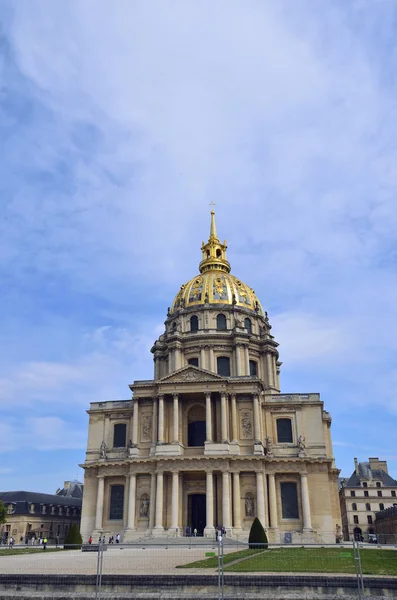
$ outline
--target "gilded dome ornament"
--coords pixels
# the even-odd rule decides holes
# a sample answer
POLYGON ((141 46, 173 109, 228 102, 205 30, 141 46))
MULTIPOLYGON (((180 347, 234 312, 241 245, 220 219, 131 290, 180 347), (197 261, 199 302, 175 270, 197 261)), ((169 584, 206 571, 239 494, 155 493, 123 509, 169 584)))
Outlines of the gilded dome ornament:
POLYGON ((203 242, 201 247, 202 257, 199 267, 200 274, 197 275, 181 287, 171 306, 170 314, 185 308, 215 304, 242 307, 254 311, 260 315, 264 314, 259 301, 255 294, 254 290, 235 277, 230 272, 231 268, 226 256, 227 245, 225 240, 222 244, 217 236, 215 220, 215 213, 212 209, 211 214, 210 236, 207 243, 203 242))

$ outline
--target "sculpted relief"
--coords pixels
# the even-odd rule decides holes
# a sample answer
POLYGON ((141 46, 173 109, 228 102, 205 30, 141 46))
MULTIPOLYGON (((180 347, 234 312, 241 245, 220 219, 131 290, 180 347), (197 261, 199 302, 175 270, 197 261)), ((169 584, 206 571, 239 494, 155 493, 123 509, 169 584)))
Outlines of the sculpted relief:
POLYGON ((146 414, 142 415, 141 436, 141 440, 142 442, 146 442, 151 441, 152 433, 152 415, 150 414, 144 415, 146 414))
POLYGON ((252 422, 252 415, 251 411, 246 410, 241 412, 240 417, 240 434, 242 439, 253 439, 252 422))

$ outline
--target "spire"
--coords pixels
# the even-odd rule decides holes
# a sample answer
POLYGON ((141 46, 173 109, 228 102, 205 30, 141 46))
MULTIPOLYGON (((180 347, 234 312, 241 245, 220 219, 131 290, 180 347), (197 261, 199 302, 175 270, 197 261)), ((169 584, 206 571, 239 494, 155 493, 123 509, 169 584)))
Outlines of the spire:
POLYGON ((217 236, 215 220, 215 213, 213 209, 211 212, 211 220, 210 233, 210 237, 209 239, 217 240, 217 236))
MULTIPOLYGON (((211 270, 218 270, 230 273, 230 265, 226 258, 226 252, 227 246, 225 240, 223 244, 218 240, 215 221, 215 211, 211 209, 211 217, 210 234, 207 244, 203 243, 201 248, 202 252, 202 260, 200 263, 199 268, 201 273, 211 270)), ((213 201, 210 206, 214 206, 213 201)))

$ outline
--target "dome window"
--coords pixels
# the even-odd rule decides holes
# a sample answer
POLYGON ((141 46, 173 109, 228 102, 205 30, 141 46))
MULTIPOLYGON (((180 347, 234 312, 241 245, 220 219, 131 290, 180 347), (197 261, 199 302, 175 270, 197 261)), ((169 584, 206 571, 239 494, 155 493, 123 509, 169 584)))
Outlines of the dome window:
POLYGON ((199 365, 199 361, 198 357, 188 358, 188 364, 194 366, 198 367, 199 365))
POLYGON ((217 373, 220 375, 228 377, 230 376, 230 361, 229 357, 221 356, 217 358, 217 373))
POLYGON ((193 332, 197 332, 199 328, 198 317, 195 315, 193 315, 190 319, 190 331, 193 332))
POLYGON ((227 330, 227 325, 226 316, 223 314, 218 314, 217 317, 217 330, 227 330))
POLYGON ((222 256, 222 252, 221 249, 218 248, 216 251, 216 255, 218 259, 219 258, 222 256))
POLYGON ((245 328, 249 334, 252 334, 252 323, 250 319, 249 318, 245 318, 244 323, 245 328))
POLYGON ((249 363, 250 376, 252 377, 256 377, 257 375, 257 362, 252 360, 250 360, 249 363))

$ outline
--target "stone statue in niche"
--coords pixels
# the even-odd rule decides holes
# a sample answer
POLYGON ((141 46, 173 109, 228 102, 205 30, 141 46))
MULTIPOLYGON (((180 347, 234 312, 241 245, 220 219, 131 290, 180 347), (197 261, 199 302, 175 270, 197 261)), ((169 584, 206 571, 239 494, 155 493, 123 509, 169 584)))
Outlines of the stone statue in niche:
POLYGON ((149 514, 150 501, 148 497, 145 497, 141 499, 141 502, 139 512, 140 517, 144 518, 148 518, 149 514))
POLYGON ((267 436, 266 439, 266 455, 268 456, 272 456, 273 454, 273 444, 271 439, 270 436, 267 436))
POLYGON ((152 415, 143 415, 142 420, 142 441, 149 441, 151 440, 152 428, 152 415))
POLYGON ((241 413, 241 437, 245 439, 251 439, 252 437, 252 427, 251 414, 249 411, 245 411, 241 413))
POLYGON ((251 496, 247 496, 245 499, 245 515, 248 517, 253 517, 255 513, 254 501, 252 497, 251 496))
POLYGON ((103 440, 100 447, 100 458, 102 459, 106 459, 107 457, 107 446, 104 440, 103 440))

